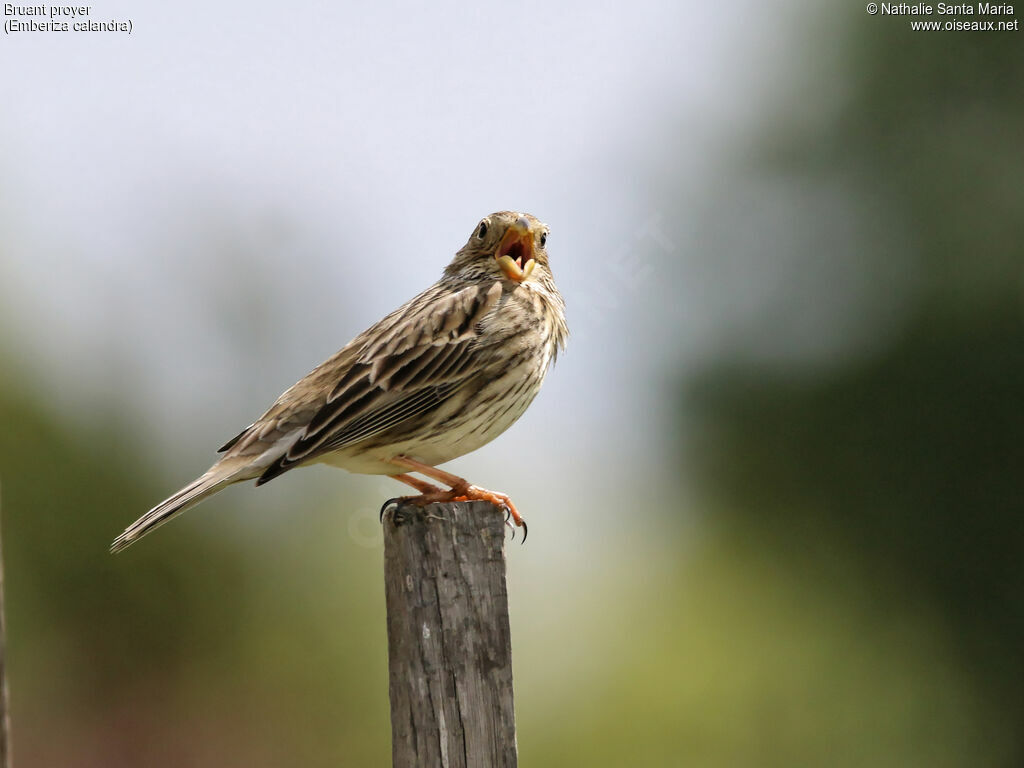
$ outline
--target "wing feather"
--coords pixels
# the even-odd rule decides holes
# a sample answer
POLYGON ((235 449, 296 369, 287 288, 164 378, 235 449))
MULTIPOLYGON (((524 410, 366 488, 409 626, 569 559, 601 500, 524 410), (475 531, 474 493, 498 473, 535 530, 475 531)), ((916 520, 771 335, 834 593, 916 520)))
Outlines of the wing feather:
POLYGON ((471 286, 447 296, 428 291, 357 338, 350 346, 356 348, 355 355, 345 357, 346 365, 340 370, 328 396, 310 417, 301 435, 280 459, 268 467, 257 483, 262 484, 294 466, 375 436, 425 414, 446 402, 475 372, 474 360, 480 354, 479 323, 497 305, 502 289, 499 281, 489 286, 471 286))
POLYGON ((374 436, 406 420, 438 406, 450 396, 455 387, 450 383, 445 385, 425 389, 370 415, 372 418, 350 424, 342 431, 332 434, 331 439, 324 447, 334 450, 374 436))

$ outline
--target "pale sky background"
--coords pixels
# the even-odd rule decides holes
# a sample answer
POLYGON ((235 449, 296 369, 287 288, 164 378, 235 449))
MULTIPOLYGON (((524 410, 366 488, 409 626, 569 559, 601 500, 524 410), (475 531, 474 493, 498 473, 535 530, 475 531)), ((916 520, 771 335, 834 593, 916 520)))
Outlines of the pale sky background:
MULTIPOLYGON (((806 35, 798 6, 670 2, 469 4, 448 2, 394 4, 104 3, 92 5, 93 20, 132 18, 135 33, 19 34, 0 40, 0 226, 6 234, 0 257, 0 341, 15 352, 64 417, 89 425, 115 415, 164 457, 171 484, 183 483, 207 467, 217 446, 258 415, 284 389, 374 321, 434 281, 482 215, 505 208, 531 211, 551 226, 552 268, 567 302, 572 341, 531 410, 507 435, 449 468, 512 494, 532 526, 557 540, 612 525, 609 510, 643 503, 678 471, 664 451, 672 430, 671 398, 680 370, 712 342, 724 299, 753 306, 766 288, 751 278, 747 294, 726 298, 701 283, 701 263, 730 255, 693 249, 709 205, 705 198, 783 96, 800 84, 789 48, 806 35), (561 510, 558 518, 529 510, 561 510)), ((395 483, 335 473, 312 481, 379 495, 403 492, 395 483)), ((265 494, 281 503, 304 484, 294 480, 265 494)))

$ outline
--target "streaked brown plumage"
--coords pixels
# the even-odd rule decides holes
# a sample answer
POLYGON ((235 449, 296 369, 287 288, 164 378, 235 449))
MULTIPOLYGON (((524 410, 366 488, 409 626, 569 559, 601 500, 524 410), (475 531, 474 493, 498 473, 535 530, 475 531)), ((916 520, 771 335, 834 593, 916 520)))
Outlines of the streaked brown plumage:
POLYGON ((420 491, 419 501, 473 498, 504 504, 518 524, 522 522, 507 496, 471 486, 461 478, 438 469, 437 465, 471 452, 498 436, 522 415, 539 390, 547 370, 567 340, 564 305, 550 271, 546 247, 548 228, 531 215, 505 211, 484 218, 435 284, 374 325, 286 391, 261 417, 220 449, 224 454, 208 471, 129 526, 111 545, 116 552, 228 484, 256 478, 259 486, 293 467, 321 461, 359 473, 390 475, 420 491), (407 474, 413 470, 450 486, 448 491, 407 474))

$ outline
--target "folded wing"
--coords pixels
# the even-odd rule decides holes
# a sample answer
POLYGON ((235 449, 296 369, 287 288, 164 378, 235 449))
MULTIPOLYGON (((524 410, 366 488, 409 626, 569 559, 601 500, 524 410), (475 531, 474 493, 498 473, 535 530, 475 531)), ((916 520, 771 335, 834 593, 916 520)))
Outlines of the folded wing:
MULTIPOLYGON (((489 285, 475 285, 444 296, 436 287, 416 298, 355 339, 350 345, 318 368, 286 394, 246 432, 257 436, 273 425, 272 433, 281 434, 288 426, 275 422, 275 411, 292 392, 288 412, 295 414, 294 399, 307 381, 320 398, 306 412, 305 425, 292 423, 291 428, 303 431, 278 460, 268 466, 258 480, 260 485, 297 465, 372 438, 412 420, 421 418, 440 407, 480 370, 480 356, 488 353, 480 344, 480 323, 497 305, 501 295, 501 284, 497 281, 489 285)), ((251 441, 243 434, 232 443, 245 449, 251 441)))

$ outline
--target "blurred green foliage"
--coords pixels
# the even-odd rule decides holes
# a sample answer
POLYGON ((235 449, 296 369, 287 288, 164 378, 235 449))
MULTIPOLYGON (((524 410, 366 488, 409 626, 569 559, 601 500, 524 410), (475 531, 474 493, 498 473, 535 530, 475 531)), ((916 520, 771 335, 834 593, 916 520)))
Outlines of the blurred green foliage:
MULTIPOLYGON (((1014 35, 913 35, 903 26, 870 18, 849 41, 845 101, 831 124, 802 132, 798 119, 788 140, 780 140, 769 166, 796 184, 824 180, 880 213, 882 251, 861 256, 878 293, 886 292, 884 262, 902 260, 910 275, 898 314, 863 349, 819 366, 788 367, 724 354, 686 383, 686 465, 719 526, 735 538, 762 541, 769 550, 794 554, 785 566, 802 578, 835 587, 837 601, 853 587, 875 607, 878 632, 902 623, 907 614, 931 614, 934 636, 948 638, 957 670, 973 689, 978 701, 966 701, 936 678, 916 681, 939 707, 981 705, 985 721, 960 720, 959 733, 987 734, 980 753, 924 760, 925 749, 952 738, 945 727, 920 740, 921 757, 893 764, 1024 765, 1024 497, 1021 480, 1024 457, 1024 163, 1020 137, 1024 135, 1024 58, 1014 35)), ((841 677, 850 662, 837 659, 829 677, 841 677)), ((809 261, 837 258, 828 252, 802 254, 809 261)), ((782 273, 786 282, 800 282, 801 275, 782 273)))
POLYGON ((522 760, 530 765, 761 766, 959 766, 983 764, 1006 751, 1006 735, 987 720, 988 710, 973 698, 973 686, 940 636, 931 636, 934 618, 922 604, 909 603, 895 614, 859 589, 856 563, 833 550, 829 569, 813 568, 805 558, 807 541, 762 536, 758 530, 725 527, 703 536, 694 556, 641 585, 628 579, 605 591, 609 617, 593 629, 611 642, 593 677, 570 697, 556 728, 546 727, 539 715, 520 717, 522 760))
POLYGON ((383 610, 378 589, 366 589, 366 574, 375 571, 379 554, 339 535, 339 562, 302 529, 272 538, 276 551, 248 557, 225 541, 191 535, 187 525, 166 528, 161 546, 135 548, 116 558, 106 551, 111 537, 166 492, 125 429, 84 430, 48 415, 26 392, 14 389, 9 375, 0 389, 0 450, 13 721, 18 764, 47 766, 176 765, 315 765, 327 755, 346 755, 359 765, 379 762, 388 750, 383 610), (292 568, 290 581, 278 569, 312 555, 308 570, 292 568))

